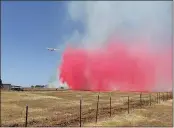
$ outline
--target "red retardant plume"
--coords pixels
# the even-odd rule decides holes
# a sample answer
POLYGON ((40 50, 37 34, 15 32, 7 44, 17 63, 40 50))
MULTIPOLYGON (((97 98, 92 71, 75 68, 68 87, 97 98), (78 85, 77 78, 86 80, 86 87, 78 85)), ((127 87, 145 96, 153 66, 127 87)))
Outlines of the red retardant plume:
POLYGON ((121 42, 111 40, 113 41, 107 43, 108 45, 101 49, 91 50, 76 48, 67 48, 64 52, 62 58, 62 62, 59 68, 60 72, 59 80, 60 78, 64 84, 65 81, 71 90, 79 90, 102 91, 111 91, 115 90, 126 91, 154 91, 156 90, 165 91, 169 89, 171 92, 172 86, 172 71, 171 50, 164 52, 165 51, 151 52, 146 47, 142 47, 136 46, 133 50, 129 47, 121 42))

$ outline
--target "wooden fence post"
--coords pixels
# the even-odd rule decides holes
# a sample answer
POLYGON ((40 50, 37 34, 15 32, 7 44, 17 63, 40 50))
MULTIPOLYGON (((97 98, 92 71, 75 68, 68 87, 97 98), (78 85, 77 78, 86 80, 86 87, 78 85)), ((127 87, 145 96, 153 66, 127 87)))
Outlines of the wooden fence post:
POLYGON ((167 91, 167 96, 166 100, 168 100, 168 93, 167 91))
POLYGON ((149 96, 149 101, 151 107, 151 93, 149 96))
POLYGON ((159 104, 160 102, 160 91, 159 93, 159 104))
POLYGON ((164 101, 168 100, 167 99, 165 91, 164 94, 164 101))
POLYGON ((169 93, 168 91, 169 99, 171 99, 170 95, 170 91, 169 93))
POLYGON ((140 106, 142 109, 142 93, 140 93, 140 106))
POLYGON ((28 105, 26 105, 26 112, 25 123, 25 127, 27 127, 28 121, 28 105))
POLYGON ((173 92, 170 92, 171 100, 173 97, 173 92))
POLYGON ((168 91, 169 97, 170 100, 171 98, 170 91, 169 93, 168 91))
POLYGON ((129 95, 128 97, 128 115, 129 113, 129 95))
POLYGON ((111 95, 110 97, 110 118, 111 116, 111 95))
POLYGON ((81 118, 82 106, 82 99, 80 99, 80 121, 79 119, 80 123, 80 128, 81 126, 81 118))
POLYGON ((158 91, 157 94, 157 99, 156 97, 157 100, 157 104, 158 102, 158 91))
POLYGON ((96 116, 96 124, 97 122, 98 116, 98 112, 99 100, 99 94, 98 96, 97 103, 96 116))
POLYGON ((163 102, 164 100, 164 93, 162 93, 163 95, 163 102))
POLYGON ((171 98, 170 91, 169 93, 168 91, 169 97, 170 100, 171 98))

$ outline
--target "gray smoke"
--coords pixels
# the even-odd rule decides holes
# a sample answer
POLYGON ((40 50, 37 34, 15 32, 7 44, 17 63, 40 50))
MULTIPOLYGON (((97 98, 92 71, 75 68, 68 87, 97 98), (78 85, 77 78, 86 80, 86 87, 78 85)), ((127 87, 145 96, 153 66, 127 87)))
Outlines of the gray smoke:
POLYGON ((77 38, 73 41, 78 41, 80 46, 87 48, 91 48, 103 46, 108 38, 113 35, 130 42, 135 44, 136 44, 144 41, 157 49, 162 48, 167 45, 171 45, 172 40, 172 1, 86 1, 88 2, 80 1, 73 1, 68 4, 68 9, 70 18, 75 22, 81 22, 83 25, 85 30, 85 34, 81 34, 76 30, 72 33, 71 42, 74 37, 77 38))

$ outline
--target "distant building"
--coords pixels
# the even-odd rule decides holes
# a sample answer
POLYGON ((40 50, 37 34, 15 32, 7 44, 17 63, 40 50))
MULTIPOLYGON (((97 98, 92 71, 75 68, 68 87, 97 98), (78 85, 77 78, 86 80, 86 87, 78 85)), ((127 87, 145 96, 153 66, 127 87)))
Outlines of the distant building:
POLYGON ((12 85, 10 84, 2 84, 2 88, 5 90, 11 90, 12 85))
POLYGON ((17 86, 13 85, 15 86, 11 86, 11 90, 18 91, 23 91, 24 90, 21 86, 17 86))
POLYGON ((12 85, 11 88, 21 88, 21 86, 12 85))

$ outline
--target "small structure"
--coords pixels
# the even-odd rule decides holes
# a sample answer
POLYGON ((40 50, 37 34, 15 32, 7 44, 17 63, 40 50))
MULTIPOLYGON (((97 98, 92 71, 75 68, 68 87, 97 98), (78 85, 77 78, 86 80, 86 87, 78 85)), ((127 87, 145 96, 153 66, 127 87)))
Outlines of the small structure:
POLYGON ((16 91, 23 91, 24 89, 20 86, 11 86, 11 90, 16 91))
POLYGON ((10 84, 2 84, 2 89, 5 90, 11 90, 11 86, 13 85, 10 84))

